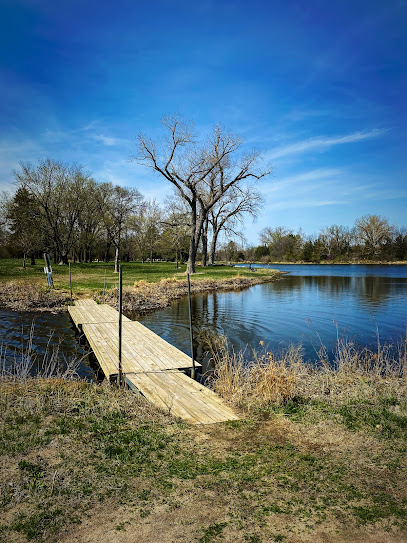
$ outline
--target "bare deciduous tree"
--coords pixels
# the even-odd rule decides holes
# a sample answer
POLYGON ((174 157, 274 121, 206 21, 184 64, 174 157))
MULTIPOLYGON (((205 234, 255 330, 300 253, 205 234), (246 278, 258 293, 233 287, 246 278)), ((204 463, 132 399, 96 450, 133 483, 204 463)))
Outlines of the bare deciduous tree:
POLYGON ((100 186, 99 204, 103 219, 104 226, 106 230, 108 239, 112 242, 115 248, 115 272, 119 272, 119 263, 121 246, 127 222, 131 216, 139 207, 142 201, 142 197, 138 190, 118 186, 114 186, 110 183, 105 183, 100 186))
POLYGON ((292 230, 281 226, 274 228, 270 228, 270 227, 263 229, 260 235, 260 242, 268 247, 271 258, 277 261, 282 260, 292 260, 297 257, 302 246, 302 237, 301 232, 294 234, 292 230))
POLYGON ((333 259, 340 256, 347 257, 350 249, 352 239, 352 235, 348 228, 344 226, 334 225, 325 228, 320 232, 319 237, 325 248, 327 255, 330 259, 333 259))
POLYGON ((271 171, 259 171, 258 166, 259 155, 255 151, 235 158, 242 146, 242 139, 227 132, 220 126, 215 126, 206 143, 198 145, 191 126, 175 116, 166 118, 162 121, 169 135, 163 147, 139 133, 139 145, 140 155, 135 159, 139 163, 149 167, 169 181, 177 189, 178 193, 187 204, 190 210, 191 226, 189 256, 187 269, 188 273, 194 273, 197 253, 203 227, 209 212, 230 189, 244 180, 262 178, 271 171))
POLYGON ((59 161, 51 159, 39 160, 39 165, 35 167, 28 163, 21 163, 21 168, 13 172, 19 186, 26 189, 32 196, 38 209, 41 213, 47 227, 47 233, 57 257, 66 265, 68 262, 68 255, 77 238, 77 221, 86 205, 86 199, 81 197, 82 192, 89 178, 89 174, 83 172, 82 168, 75 165, 69 166, 59 161))
POLYGON ((162 212, 159 206, 155 200, 151 200, 144 203, 137 214, 132 216, 129 221, 129 225, 132 235, 141 255, 142 262, 144 263, 147 251, 148 251, 151 263, 153 260, 153 254, 160 240, 162 225, 162 212))
POLYGON ((370 258, 378 258, 382 248, 385 244, 391 240, 392 234, 392 228, 384 217, 376 215, 367 215, 356 221, 355 226, 357 235, 364 245, 366 254, 370 258))

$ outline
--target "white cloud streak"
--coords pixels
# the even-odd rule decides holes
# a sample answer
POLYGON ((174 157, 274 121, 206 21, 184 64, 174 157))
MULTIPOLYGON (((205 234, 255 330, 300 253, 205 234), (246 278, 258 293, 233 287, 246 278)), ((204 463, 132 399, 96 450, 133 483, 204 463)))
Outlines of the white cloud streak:
POLYGON ((368 139, 374 138, 383 134, 388 131, 384 129, 374 129, 366 132, 357 132, 348 135, 336 137, 328 137, 312 138, 288 145, 278 147, 267 154, 267 159, 272 160, 289 155, 304 153, 310 150, 315 150, 328 148, 337 145, 359 142, 368 139))

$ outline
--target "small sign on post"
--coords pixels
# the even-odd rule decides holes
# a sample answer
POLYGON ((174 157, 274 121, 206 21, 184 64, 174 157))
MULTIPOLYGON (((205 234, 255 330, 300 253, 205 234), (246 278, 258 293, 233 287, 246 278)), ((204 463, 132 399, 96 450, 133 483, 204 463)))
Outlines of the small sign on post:
POLYGON ((45 253, 44 254, 44 259, 45 263, 44 272, 46 274, 48 285, 50 289, 55 287, 54 286, 52 275, 52 271, 51 262, 49 254, 45 253))

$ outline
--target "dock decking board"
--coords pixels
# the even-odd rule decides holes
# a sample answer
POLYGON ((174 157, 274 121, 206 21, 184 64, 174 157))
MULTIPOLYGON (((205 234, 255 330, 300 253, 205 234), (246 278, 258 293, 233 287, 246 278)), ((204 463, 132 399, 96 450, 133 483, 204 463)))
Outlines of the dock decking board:
MULTIPOLYGON (((180 370, 191 368, 191 358, 138 322, 123 316, 122 329, 122 369, 128 385, 142 393, 148 400, 174 415, 194 424, 207 424, 238 419, 236 415, 217 394, 187 376, 180 370)), ((76 326, 83 331, 106 377, 110 379, 118 374, 118 311, 106 304, 97 304, 92 300, 79 300, 75 306, 69 306, 69 312, 76 326)), ((202 366, 196 362, 197 367, 202 366)))
POLYGON ((178 371, 168 371, 170 372, 127 374, 126 377, 137 389, 142 391, 143 395, 149 400, 174 415, 194 423, 207 424, 229 420, 236 420, 237 416, 225 404, 216 402, 210 402, 208 395, 201 393, 205 387, 178 371), (187 380, 193 384, 188 383, 186 387, 187 380), (193 392, 190 388, 194 388, 193 392))

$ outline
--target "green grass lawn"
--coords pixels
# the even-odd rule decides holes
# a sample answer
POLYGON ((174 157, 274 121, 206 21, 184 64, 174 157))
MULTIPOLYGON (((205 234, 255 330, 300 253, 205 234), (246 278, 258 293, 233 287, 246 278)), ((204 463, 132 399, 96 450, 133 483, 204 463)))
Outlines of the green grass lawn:
MULTIPOLYGON (((118 274, 114 272, 114 263, 94 262, 90 263, 71 263, 73 290, 75 294, 83 294, 97 292, 103 290, 105 271, 106 269, 106 290, 118 286, 118 274)), ((122 264, 123 268, 123 286, 132 286, 135 281, 144 280, 148 282, 157 282, 165 278, 185 278, 186 263, 177 270, 174 262, 157 262, 151 263, 131 262, 122 264)), ((36 280, 46 282, 44 271, 44 263, 43 259, 37 259, 35 266, 27 265, 26 269, 22 269, 22 259, 0 259, 0 282, 36 280)), ((194 276, 194 280, 201 278, 210 279, 225 279, 237 276, 253 276, 255 273, 246 268, 237 268, 230 266, 212 266, 205 268, 197 267, 197 272, 194 276)), ((53 276, 56 289, 69 290, 69 273, 67 265, 53 265, 53 276)), ((255 271, 256 276, 265 277, 270 275, 270 270, 265 269, 255 271)))

